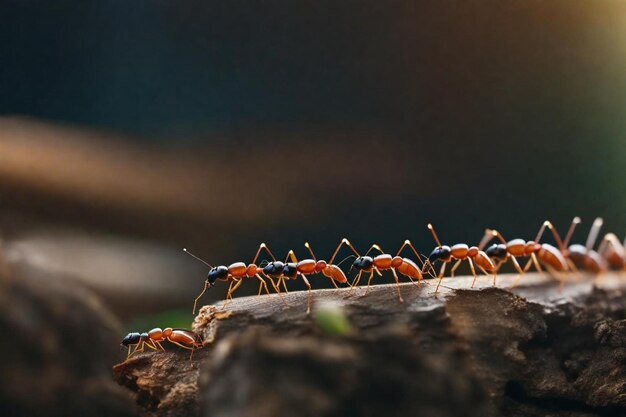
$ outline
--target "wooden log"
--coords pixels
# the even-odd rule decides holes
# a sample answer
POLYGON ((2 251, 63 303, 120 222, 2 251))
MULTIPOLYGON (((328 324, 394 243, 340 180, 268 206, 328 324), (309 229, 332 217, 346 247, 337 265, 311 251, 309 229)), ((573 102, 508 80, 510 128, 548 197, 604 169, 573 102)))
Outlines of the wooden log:
POLYGON ((113 367, 116 380, 133 391, 145 415, 260 416, 416 415, 449 416, 521 415, 590 416, 626 413, 626 274, 610 274, 598 280, 585 275, 570 276, 563 285, 551 277, 529 273, 514 287, 516 275, 499 276, 496 288, 488 278, 480 278, 472 290, 470 277, 445 278, 437 295, 432 279, 418 287, 408 282, 400 286, 405 303, 399 303, 396 285, 374 285, 364 297, 365 288, 313 291, 313 314, 306 315, 307 292, 293 292, 279 296, 236 298, 222 310, 222 303, 201 308, 192 328, 201 336, 205 347, 196 352, 191 363, 187 350, 168 348, 166 352, 147 352, 113 367), (340 322, 346 318, 350 328, 328 326, 328 320, 340 322))

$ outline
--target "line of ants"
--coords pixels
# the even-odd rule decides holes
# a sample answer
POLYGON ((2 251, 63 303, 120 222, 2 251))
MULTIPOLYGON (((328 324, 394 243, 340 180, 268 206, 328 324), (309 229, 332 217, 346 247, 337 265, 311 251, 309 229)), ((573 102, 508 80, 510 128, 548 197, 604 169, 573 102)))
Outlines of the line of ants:
POLYGON ((352 290, 359 285, 363 274, 368 274, 366 296, 375 273, 382 277, 381 271, 389 270, 393 275, 399 301, 403 302, 399 281, 399 275, 407 278, 418 287, 426 277, 438 278, 435 294, 439 289, 448 263, 455 262, 450 271, 452 277, 462 262, 467 260, 473 277, 472 288, 477 280, 476 268, 487 276, 492 276, 494 287, 500 268, 509 260, 520 277, 534 267, 538 273, 546 270, 563 284, 565 273, 581 270, 602 274, 610 269, 626 270, 626 239, 622 245, 614 233, 606 234, 597 250, 593 249, 603 222, 600 217, 595 220, 589 233, 585 246, 578 244, 568 245, 581 218, 574 217, 563 241, 550 221, 543 222, 534 240, 515 239, 508 241, 496 229, 486 229, 483 238, 476 247, 461 243, 450 246, 442 244, 432 224, 427 225, 437 246, 427 257, 420 254, 409 240, 405 240, 394 256, 386 252, 375 243, 362 256, 348 240, 343 237, 328 261, 317 258, 308 242, 304 244, 311 257, 307 259, 298 260, 293 250, 289 251, 284 261, 278 261, 265 242, 260 245, 251 263, 236 262, 229 265, 213 266, 184 248, 184 251, 210 268, 202 291, 194 301, 192 312, 195 314, 198 301, 218 281, 230 281, 223 307, 232 299, 233 294, 242 284, 245 278, 256 278, 259 283, 258 296, 264 291, 269 295, 267 279, 284 304, 281 288, 288 294, 286 281, 301 278, 307 289, 307 315, 311 309, 311 285, 307 276, 320 273, 327 277, 336 288, 341 284, 348 284, 352 290), (351 283, 339 265, 351 257, 355 257, 348 274, 354 269, 358 272, 351 283), (353 253, 338 264, 333 263, 344 244, 353 253), (551 231, 557 246, 540 242, 546 229, 551 231), (420 265, 400 254, 408 247, 412 251, 420 265), (272 260, 259 264, 255 263, 264 249, 272 260), (522 257, 529 258, 523 268, 517 259, 522 257), (434 270, 437 262, 442 263, 438 273, 434 270), (380 255, 370 256, 371 251, 379 251, 380 255), (487 246, 494 239, 501 241, 487 246))
MULTIPOLYGON (((375 274, 382 276, 382 271, 390 271, 393 275, 399 301, 403 302, 398 275, 406 277, 414 284, 420 287, 425 277, 438 278, 435 294, 439 289, 448 264, 454 262, 451 271, 452 278, 463 261, 467 261, 473 276, 472 288, 477 280, 476 268, 486 276, 492 276, 494 287, 499 269, 510 260, 518 275, 515 286, 520 278, 534 266, 538 273, 545 269, 564 284, 564 274, 581 270, 600 275, 611 269, 626 270, 626 238, 622 244, 614 233, 607 233, 596 250, 593 249, 604 221, 598 217, 592 224, 585 245, 570 243, 575 229, 580 222, 580 218, 575 216, 563 240, 550 221, 543 222, 534 240, 515 239, 507 241, 500 232, 494 229, 486 229, 483 237, 477 247, 459 243, 450 246, 442 244, 431 223, 427 227, 437 245, 427 257, 419 253, 410 241, 406 239, 394 256, 386 252, 377 244, 373 244, 362 256, 347 238, 342 239, 327 262, 317 258, 308 242, 304 244, 312 258, 298 260, 293 250, 289 251, 284 262, 277 260, 265 242, 260 245, 251 263, 236 262, 229 265, 213 266, 185 249, 184 251, 210 268, 202 292, 195 298, 192 312, 195 314, 198 301, 218 281, 230 281, 223 308, 232 299, 233 294, 242 284, 245 278, 255 278, 259 281, 258 297, 264 291, 270 296, 267 280, 284 303, 281 288, 288 294, 286 281, 301 278, 308 289, 307 300, 307 315, 311 307, 311 284, 306 276, 322 273, 337 289, 339 284, 348 284, 351 291, 358 286, 364 273, 368 275, 366 295, 375 274), (355 258, 347 275, 354 269, 358 272, 351 283, 340 266, 343 261, 336 264, 334 262, 340 250, 344 245, 353 253, 344 259, 355 258), (546 230, 550 230, 557 246, 539 242, 546 230), (420 267, 414 261, 400 255, 408 247, 416 257, 420 267), (259 264, 255 263, 264 249, 272 259, 259 264), (529 258, 523 268, 517 258, 529 258), (437 262, 442 263, 438 273, 434 270, 437 262), (371 256, 371 251, 379 251, 379 255, 371 256), (500 241, 487 246, 494 238, 500 241)), ((197 334, 190 330, 177 328, 156 328, 144 333, 130 333, 121 341, 121 346, 128 347, 127 360, 138 352, 144 352, 146 347, 153 350, 165 350, 162 343, 166 341, 191 351, 190 361, 195 350, 202 347, 197 334)))

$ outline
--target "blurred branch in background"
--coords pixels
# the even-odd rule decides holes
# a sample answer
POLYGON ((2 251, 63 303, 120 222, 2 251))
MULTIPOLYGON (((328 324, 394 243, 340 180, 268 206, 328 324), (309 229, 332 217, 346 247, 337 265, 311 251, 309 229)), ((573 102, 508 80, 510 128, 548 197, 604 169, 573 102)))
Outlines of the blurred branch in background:
MULTIPOLYGON (((142 309, 181 305, 202 282, 203 267, 183 257, 181 246, 191 246, 219 264, 240 255, 239 245, 245 240, 252 256, 257 241, 250 245, 250 236, 280 235, 285 228, 312 227, 323 224, 333 207, 349 200, 359 203, 376 200, 381 194, 407 192, 402 187, 409 174, 395 165, 398 160, 408 159, 408 155, 398 155, 373 141, 363 137, 363 146, 352 147, 345 139, 307 137, 308 147, 252 145, 241 148, 236 145, 194 149, 135 145, 122 137, 19 118, 0 118, 0 229, 8 237, 11 259, 36 270, 72 276, 86 282, 107 298, 111 304, 132 311, 135 297, 143 297, 142 309), (375 160, 375 168, 361 170, 361 160, 366 165, 375 160)), ((424 189, 417 187, 409 191, 416 196, 424 189)))

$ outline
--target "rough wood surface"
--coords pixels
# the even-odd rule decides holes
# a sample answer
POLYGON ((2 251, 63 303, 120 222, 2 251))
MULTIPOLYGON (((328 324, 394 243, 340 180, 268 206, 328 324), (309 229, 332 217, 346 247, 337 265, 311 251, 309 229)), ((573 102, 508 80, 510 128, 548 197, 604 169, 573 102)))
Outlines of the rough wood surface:
POLYGON ((563 287, 551 277, 528 274, 512 289, 516 276, 499 276, 497 288, 483 277, 472 290, 470 277, 445 278, 438 294, 434 294, 434 281, 425 283, 419 288, 410 283, 401 285, 405 303, 399 303, 394 285, 375 285, 365 297, 363 288, 313 291, 314 312, 306 315, 306 291, 285 294, 286 306, 277 296, 237 298, 223 310, 221 304, 203 307, 192 326, 203 337, 205 347, 195 353, 191 364, 186 350, 169 348, 166 352, 145 353, 113 367, 115 379, 134 393, 144 415, 261 416, 417 415, 434 416, 536 415, 577 416, 626 415, 626 275, 610 274, 597 281, 583 276, 571 277, 563 287), (346 334, 331 334, 323 331, 316 320, 315 306, 322 300, 339 302, 352 327, 346 334))

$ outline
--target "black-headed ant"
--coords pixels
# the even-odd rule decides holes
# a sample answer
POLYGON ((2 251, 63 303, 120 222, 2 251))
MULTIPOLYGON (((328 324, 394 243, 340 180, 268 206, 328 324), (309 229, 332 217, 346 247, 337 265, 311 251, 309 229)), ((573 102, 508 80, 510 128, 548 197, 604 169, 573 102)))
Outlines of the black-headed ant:
POLYGON ((198 336, 192 331, 187 329, 173 328, 167 328, 163 329, 155 328, 146 333, 140 333, 134 332, 130 333, 123 338, 120 346, 128 347, 127 361, 137 352, 143 352, 146 346, 151 349, 156 350, 160 349, 165 350, 160 343, 166 340, 185 349, 191 350, 190 361, 194 351, 202 346, 198 340, 198 336), (134 349, 130 350, 134 345, 134 349))
POLYGON ((621 270, 626 270, 626 238, 623 244, 620 243, 616 235, 612 233, 607 233, 603 239, 598 249, 599 254, 606 260, 612 269, 621 270))
POLYGON ((310 314, 311 300, 311 285, 306 275, 320 273, 329 278, 335 287, 338 288, 337 283, 348 283, 347 279, 345 275, 338 265, 333 264, 335 258, 341 244, 337 248, 328 262, 317 259, 310 245, 306 241, 305 246, 311 255, 312 259, 306 259, 298 261, 293 250, 290 250, 284 262, 277 261, 271 252, 267 249, 273 261, 267 264, 263 269, 263 273, 270 278, 278 279, 277 288, 280 288, 281 282, 286 292, 288 292, 285 281, 287 279, 295 280, 300 275, 308 290, 307 305, 307 314, 310 314))
POLYGON ((446 245, 442 245, 433 227, 429 222, 428 227, 435 241, 438 246, 432 251, 424 265, 421 273, 425 272, 427 267, 434 269, 433 264, 437 261, 443 262, 438 277, 438 283, 435 292, 436 294, 444 276, 447 264, 453 260, 457 260, 451 270, 452 277, 464 259, 468 261, 473 276, 472 289, 478 276, 477 275, 474 267, 474 263, 485 275, 489 276, 489 273, 493 273, 493 285, 495 285, 497 272, 494 264, 487 254, 480 247, 472 246, 462 243, 456 244, 451 247, 446 245))
POLYGON ((396 270, 408 278, 415 284, 414 280, 417 279, 417 285, 420 285, 421 280, 423 279, 422 272, 413 261, 407 258, 400 257, 399 255, 406 246, 410 247, 421 261, 420 256, 408 239, 400 248, 395 256, 385 253, 378 244, 373 244, 364 255, 360 255, 347 238, 343 238, 336 250, 335 254, 343 244, 349 247, 356 257, 350 269, 355 268, 358 272, 351 286, 353 290, 358 285, 364 271, 369 273, 365 296, 368 291, 375 272, 380 276, 383 274, 379 271, 391 270, 394 278, 398 294, 399 302, 405 302, 401 294, 398 276, 396 270), (373 257, 367 255, 373 250, 378 250, 381 254, 373 257))
MULTIPOLYGON (((268 295, 270 294, 266 282, 259 274, 262 268, 256 265, 256 261, 262 249, 266 249, 271 254, 264 242, 259 247, 252 262, 248 265, 242 262, 236 262, 227 266, 222 265, 214 267, 202 259, 190 252, 185 247, 184 252, 208 266, 210 268, 202 291, 194 301, 192 313, 195 314, 197 302, 207 290, 215 285, 216 281, 226 281, 231 280, 228 290, 224 305, 224 308, 229 299, 232 299, 232 295, 237 288, 241 285, 245 277, 251 278, 256 277, 259 282, 259 286, 258 297, 264 288, 268 295)), ((274 288, 279 293, 273 281, 271 281, 274 288)))

